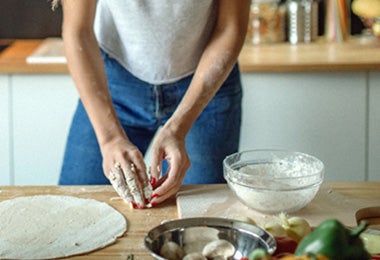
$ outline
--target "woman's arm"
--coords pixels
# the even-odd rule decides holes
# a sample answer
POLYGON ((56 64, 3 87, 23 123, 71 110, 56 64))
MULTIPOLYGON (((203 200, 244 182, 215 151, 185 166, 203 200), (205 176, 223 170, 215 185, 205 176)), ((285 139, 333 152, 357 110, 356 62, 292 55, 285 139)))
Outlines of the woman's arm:
POLYGON ((69 69, 78 90, 81 99, 95 131, 101 150, 103 158, 103 168, 104 172, 114 186, 120 196, 129 201, 133 197, 138 206, 144 207, 144 198, 138 198, 142 193, 143 188, 141 183, 150 183, 147 179, 145 166, 142 155, 138 149, 132 144, 126 135, 116 115, 108 87, 106 76, 99 48, 94 34, 93 27, 97 0, 63 0, 62 2, 64 15, 62 36, 64 41, 65 54, 67 58, 69 69), (138 187, 138 194, 130 194, 125 179, 132 178, 137 178, 136 183, 138 187), (115 163, 120 164, 121 169, 115 167, 115 163), (131 162, 135 167, 131 169, 131 162), (124 172, 125 176, 120 176, 124 172))
POLYGON ((229 74, 232 68, 236 62, 245 38, 248 22, 250 6, 250 0, 218 0, 218 15, 215 28, 211 37, 202 55, 189 88, 180 104, 173 115, 161 130, 155 139, 152 148, 152 175, 157 179, 160 173, 156 170, 160 168, 162 158, 168 159, 169 165, 169 171, 167 177, 161 181, 163 183, 154 192, 160 196, 154 199, 154 203, 159 203, 176 193, 180 186, 186 172, 190 166, 190 162, 185 149, 185 137, 196 119, 216 93, 229 74))

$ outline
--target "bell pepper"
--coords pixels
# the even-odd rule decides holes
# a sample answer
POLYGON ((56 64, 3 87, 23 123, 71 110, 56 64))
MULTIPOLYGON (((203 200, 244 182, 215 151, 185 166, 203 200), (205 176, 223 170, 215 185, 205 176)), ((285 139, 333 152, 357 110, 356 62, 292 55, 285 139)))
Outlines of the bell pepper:
POLYGON ((324 256, 319 254, 317 255, 313 255, 295 256, 291 255, 280 258, 278 259, 281 260, 332 260, 324 256))
POLYGON ((366 223, 362 222, 359 226, 351 230, 347 229, 342 223, 335 219, 328 219, 320 224, 314 231, 301 240, 294 254, 300 256, 310 253, 317 254, 322 254, 332 260, 368 260, 372 258, 366 250, 362 241, 359 236, 366 228, 366 223))
POLYGON ((277 246, 275 252, 272 254, 275 256, 279 256, 283 254, 293 254, 295 251, 298 245, 298 243, 293 239, 289 237, 274 237, 276 241, 277 246))
POLYGON ((301 256, 297 256, 292 254, 288 254, 283 256, 273 256, 269 255, 266 251, 260 248, 254 250, 250 256, 249 260, 332 260, 328 258, 327 257, 320 254, 317 255, 311 254, 301 256))

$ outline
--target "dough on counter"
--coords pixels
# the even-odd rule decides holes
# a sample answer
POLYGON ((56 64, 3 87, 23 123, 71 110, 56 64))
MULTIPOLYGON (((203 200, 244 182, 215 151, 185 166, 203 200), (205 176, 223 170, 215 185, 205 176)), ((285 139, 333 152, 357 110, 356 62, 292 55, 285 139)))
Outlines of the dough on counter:
POLYGON ((86 253, 94 250, 102 248, 115 242, 117 238, 123 235, 127 229, 127 225, 126 220, 122 214, 107 204, 93 199, 84 199, 70 196, 50 195, 38 195, 36 196, 20 197, 0 202, 0 259, 49 259, 69 256, 86 253))

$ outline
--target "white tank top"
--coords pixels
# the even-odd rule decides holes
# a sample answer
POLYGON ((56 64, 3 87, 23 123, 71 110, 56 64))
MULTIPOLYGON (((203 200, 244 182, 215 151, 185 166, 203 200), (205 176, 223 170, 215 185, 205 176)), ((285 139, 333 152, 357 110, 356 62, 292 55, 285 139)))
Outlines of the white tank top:
POLYGON ((94 30, 100 47, 136 77, 151 84, 161 84, 174 82, 193 73, 197 65, 215 24, 216 16, 216 2, 212 0, 99 0, 96 13, 94 30))

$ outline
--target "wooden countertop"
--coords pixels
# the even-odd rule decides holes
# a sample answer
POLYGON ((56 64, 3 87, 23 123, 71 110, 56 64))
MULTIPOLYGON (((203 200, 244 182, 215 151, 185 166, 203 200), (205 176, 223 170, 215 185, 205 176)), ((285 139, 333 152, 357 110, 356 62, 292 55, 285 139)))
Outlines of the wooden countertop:
POLYGON ((76 256, 69 259, 115 259, 126 260, 129 254, 133 254, 136 259, 151 259, 144 246, 143 240, 148 230, 160 224, 162 220, 167 220, 177 218, 175 200, 171 200, 159 207, 146 210, 133 210, 121 200, 111 200, 111 198, 118 197, 111 186, 0 186, 0 201, 21 196, 28 196, 48 194, 76 196, 82 198, 92 198, 102 202, 106 202, 120 212, 126 217, 128 230, 122 238, 118 239, 116 243, 103 249, 84 256, 76 256))
POLYGON ((367 70, 380 70, 380 41, 368 41, 357 38, 353 38, 343 43, 329 43, 322 40, 310 44, 303 43, 292 45, 288 43, 283 43, 268 45, 247 45, 243 48, 239 58, 242 72, 281 72, 304 71, 344 71, 367 70))
MULTIPOLYGON (((125 260, 129 254, 133 254, 137 259, 151 259, 148 252, 144 247, 143 240, 148 230, 158 225, 163 221, 178 218, 177 210, 174 198, 156 208, 141 210, 136 210, 130 209, 122 200, 112 200, 116 195, 111 186, 0 186, 0 201, 21 196, 25 196, 47 194, 58 194, 74 196, 84 198, 92 198, 100 201, 109 203, 110 205, 118 210, 126 217, 128 225, 128 232, 114 244, 105 248, 86 255, 73 257, 70 259, 121 259, 125 260)), ((325 185, 334 191, 353 199, 361 199, 380 200, 380 182, 349 182, 345 183, 325 183, 325 185)), ((326 211, 325 215, 325 219, 333 217, 326 211)), ((187 190, 190 186, 184 186, 187 190)))
POLYGON ((0 53, 0 74, 56 74, 54 73, 63 74, 61 73, 68 74, 68 69, 66 64, 27 64, 26 59, 42 42, 42 40, 16 40, 10 46, 0 53))
MULTIPOLYGON (((313 43, 292 45, 288 43, 271 44, 263 45, 245 45, 240 55, 239 60, 242 72, 280 72, 303 71, 342 71, 365 70, 380 70, 380 41, 376 41, 362 40, 358 38, 353 38, 343 43, 327 43, 321 40, 313 43)), ((0 74, 10 74, 21 73, 32 74, 55 73, 69 73, 66 64, 27 64, 25 59, 41 44, 42 40, 15 40, 13 44, 4 51, 0 53, 0 74)))

